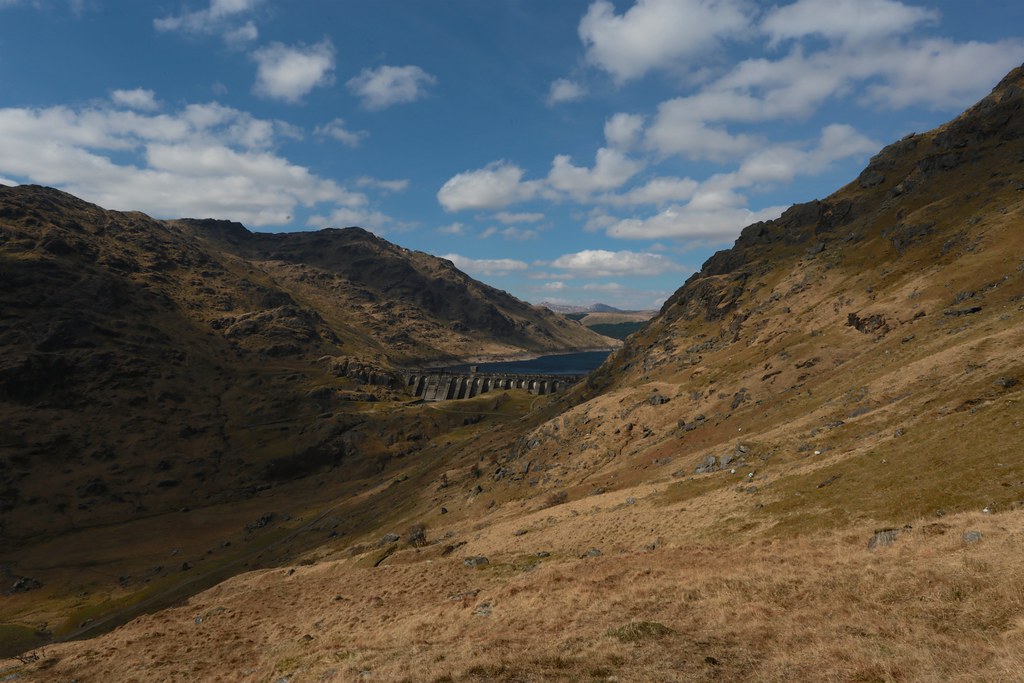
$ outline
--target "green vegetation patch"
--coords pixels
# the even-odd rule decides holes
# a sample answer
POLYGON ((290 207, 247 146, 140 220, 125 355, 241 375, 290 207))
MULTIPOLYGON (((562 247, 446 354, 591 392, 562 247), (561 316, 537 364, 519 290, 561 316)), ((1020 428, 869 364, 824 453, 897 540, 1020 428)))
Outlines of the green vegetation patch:
POLYGON ((641 329, 647 323, 645 322, 626 322, 610 324, 602 323, 590 325, 590 329, 602 335, 616 339, 625 340, 627 336, 641 329))
POLYGON ((696 475, 682 479, 671 484, 662 492, 653 497, 652 501, 657 505, 672 505, 698 497, 709 492, 735 485, 742 480, 735 475, 730 475, 726 472, 718 472, 710 474, 696 475))
POLYGON ((45 634, 23 625, 6 623, 0 625, 0 658, 7 658, 20 654, 47 643, 49 639, 45 634))

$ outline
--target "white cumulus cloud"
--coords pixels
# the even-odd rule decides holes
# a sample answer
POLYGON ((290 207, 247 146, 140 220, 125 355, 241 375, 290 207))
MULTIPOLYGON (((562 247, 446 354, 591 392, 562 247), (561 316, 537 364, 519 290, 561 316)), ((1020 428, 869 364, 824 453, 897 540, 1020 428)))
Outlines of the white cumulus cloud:
POLYGON ((645 122, 645 116, 637 114, 617 113, 606 121, 604 128, 605 139, 610 147, 621 149, 629 149, 635 146, 641 136, 645 122))
POLYGON ((610 226, 606 231, 609 236, 625 239, 700 238, 721 242, 735 237, 743 227, 755 222, 777 218, 786 207, 772 207, 756 212, 740 206, 723 206, 724 203, 715 198, 708 202, 708 208, 702 208, 700 203, 683 206, 672 206, 651 217, 624 219, 610 226))
POLYGON ((539 238, 540 235, 538 231, 530 229, 524 230, 511 225, 511 227, 503 228, 492 227, 488 228, 481 233, 479 237, 483 239, 498 235, 507 240, 524 241, 539 238))
POLYGON ((339 207, 327 215, 312 215, 307 222, 307 226, 317 228, 340 227, 361 227, 377 234, 382 234, 392 228, 404 229, 411 226, 395 220, 394 218, 379 211, 360 207, 339 207))
POLYGON ((188 105, 174 113, 152 114, 113 108, 85 108, 53 107, 42 109, 12 108, 0 109, 0 174, 26 182, 55 186, 111 209, 140 210, 160 218, 188 216, 238 220, 253 226, 291 224, 296 207, 322 204, 353 208, 365 206, 367 198, 272 152, 279 127, 275 122, 258 119, 244 112, 214 103, 188 105))
POLYGON ((784 40, 816 35, 829 39, 852 43, 872 40, 909 31, 919 24, 938 20, 938 11, 909 5, 893 0, 799 0, 791 4, 774 8, 764 19, 761 26, 774 43, 784 40))
POLYGON ((329 137, 349 147, 357 147, 368 134, 366 131, 353 131, 348 128, 344 120, 340 118, 336 118, 328 123, 316 128, 315 133, 322 136, 329 137))
POLYGON ((681 270, 680 266, 664 256, 658 254, 626 251, 584 250, 576 253, 563 255, 551 262, 550 267, 565 271, 576 277, 601 277, 634 275, 639 276, 646 276, 681 270))
POLYGON ((457 268, 471 275, 489 276, 504 275, 527 270, 530 266, 525 262, 513 259, 474 259, 451 253, 440 257, 450 260, 457 268))
POLYGON ((409 186, 409 180, 405 179, 395 179, 387 180, 375 178, 367 176, 361 176, 356 181, 357 187, 365 187, 385 192, 396 193, 405 191, 409 186))
POLYGON ((594 192, 608 191, 620 187, 643 168, 643 164, 629 158, 619 150, 607 148, 601 148, 597 151, 594 168, 575 167, 571 162, 571 156, 559 155, 554 158, 547 180, 552 188, 578 197, 582 197, 594 192))
POLYGON ((275 42, 252 53, 252 57, 257 63, 257 77, 253 89, 256 94, 267 98, 278 99, 293 103, 298 102, 316 87, 330 84, 333 80, 332 74, 335 64, 334 46, 328 38, 314 45, 287 46, 279 42, 275 42))
POLYGON ((465 235, 465 226, 460 222, 453 222, 451 224, 437 228, 437 232, 441 234, 452 235, 465 235))
POLYGON ((397 66, 384 65, 373 69, 366 69, 346 83, 351 92, 361 98, 363 106, 370 110, 381 110, 397 104, 409 103, 426 96, 427 87, 437 83, 437 78, 415 65, 397 66))
POLYGON ((129 90, 114 90, 111 94, 111 100, 116 104, 131 109, 150 111, 158 109, 159 105, 156 100, 154 91, 140 88, 129 90))
POLYGON ((524 171, 516 165, 501 161, 491 163, 485 168, 457 174, 448 180, 438 192, 438 200, 447 211, 457 211, 467 209, 495 209, 504 207, 515 202, 527 200, 536 195, 539 186, 535 181, 525 182, 522 179, 524 171))
POLYGON ((868 105, 879 105, 888 109, 899 109, 922 104, 937 109, 954 109, 964 107, 980 96, 1012 68, 1019 66, 1024 58, 1024 39, 1010 39, 989 43, 975 41, 960 43, 945 39, 933 39, 905 47, 895 47, 888 51, 876 51, 865 56, 865 61, 880 77, 868 83, 864 100, 868 105))
POLYGON ((614 205, 634 205, 651 204, 658 205, 670 202, 684 201, 690 199, 696 192, 700 185, 697 181, 689 178, 663 177, 656 177, 644 184, 633 188, 626 192, 616 195, 606 195, 600 199, 604 202, 614 205))
POLYGON ((185 10, 178 14, 155 19, 153 23, 155 29, 162 32, 179 31, 195 34, 209 34, 220 33, 229 45, 239 45, 255 40, 258 36, 258 30, 253 22, 248 21, 243 24, 238 24, 243 15, 254 10, 262 0, 211 0, 206 9, 192 10, 185 10))
POLYGON ((733 0, 639 0, 622 15, 617 14, 614 5, 608 0, 598 0, 592 3, 578 26, 579 36, 585 47, 588 61, 606 71, 620 83, 643 75, 653 69, 673 66, 701 56, 718 45, 723 38, 744 36, 749 30, 749 20, 742 4, 733 0))
POLYGON ((549 107, 557 104, 574 101, 581 99, 587 95, 587 89, 582 85, 574 81, 567 79, 557 79, 551 83, 546 101, 549 107))
POLYGON ((498 221, 508 225, 518 223, 536 223, 544 220, 545 216, 541 213, 512 213, 503 211, 495 214, 494 217, 498 221))

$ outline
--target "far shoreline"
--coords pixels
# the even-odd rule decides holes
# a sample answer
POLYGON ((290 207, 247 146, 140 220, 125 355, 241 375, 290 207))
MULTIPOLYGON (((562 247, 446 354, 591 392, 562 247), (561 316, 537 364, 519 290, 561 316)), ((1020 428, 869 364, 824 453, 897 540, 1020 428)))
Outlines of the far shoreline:
POLYGON ((593 353, 607 351, 613 353, 623 347, 619 346, 595 347, 569 350, 508 355, 500 354, 476 356, 450 361, 431 361, 436 367, 443 368, 471 364, 478 364, 508 362, 516 362, 534 360, 542 357, 566 355, 581 353, 593 353))

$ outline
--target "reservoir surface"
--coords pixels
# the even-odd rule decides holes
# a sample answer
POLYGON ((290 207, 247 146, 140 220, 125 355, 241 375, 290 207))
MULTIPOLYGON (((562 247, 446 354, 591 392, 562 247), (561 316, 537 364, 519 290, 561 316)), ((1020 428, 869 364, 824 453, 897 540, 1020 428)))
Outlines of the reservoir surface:
MULTIPOLYGON (((543 375, 585 375, 596 369, 611 353, 607 350, 543 356, 531 360, 509 361, 472 364, 482 373, 536 374, 543 375)), ((471 364, 463 364, 444 368, 445 370, 459 372, 469 372, 471 364)))

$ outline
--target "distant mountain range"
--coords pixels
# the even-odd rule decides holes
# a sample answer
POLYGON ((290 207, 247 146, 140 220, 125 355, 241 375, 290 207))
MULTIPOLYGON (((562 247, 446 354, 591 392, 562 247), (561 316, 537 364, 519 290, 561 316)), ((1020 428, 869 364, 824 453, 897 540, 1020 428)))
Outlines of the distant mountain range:
POLYGON ((595 303, 588 306, 559 304, 544 301, 537 305, 548 309, 557 313, 565 314, 584 313, 634 313, 638 311, 629 311, 621 309, 602 303, 595 303))

